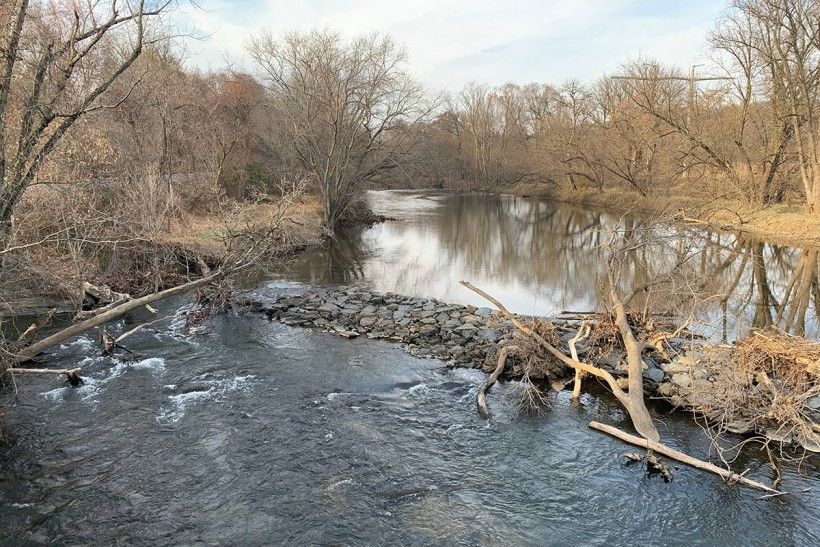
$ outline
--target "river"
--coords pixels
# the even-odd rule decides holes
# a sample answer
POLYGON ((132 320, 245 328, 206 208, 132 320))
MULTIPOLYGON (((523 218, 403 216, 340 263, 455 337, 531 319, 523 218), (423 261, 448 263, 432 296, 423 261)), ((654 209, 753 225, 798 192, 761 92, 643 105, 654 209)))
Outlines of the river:
MULTIPOLYGON (((9 437, 0 449, 0 543, 11 545, 56 543, 89 544, 487 544, 629 544, 811 545, 820 542, 820 471, 815 460, 784 466, 782 488, 793 495, 758 501, 759 492, 724 484, 719 478, 681 466, 670 483, 623 462, 627 446, 586 427, 591 419, 628 428, 628 418, 613 399, 595 388, 574 407, 566 391, 555 397, 552 408, 536 416, 518 411, 515 382, 497 385, 490 394, 491 420, 479 419, 472 399, 484 375, 477 371, 445 368, 440 361, 415 359, 394 344, 362 338, 347 340, 331 334, 290 327, 257 316, 226 314, 191 332, 182 319, 128 338, 134 359, 100 357, 91 336, 80 336, 51 353, 51 364, 82 367, 89 381, 77 390, 49 377, 24 378, 18 396, 2 395, 9 437)), ((253 290, 268 297, 312 284, 356 282, 381 289, 476 304, 456 282, 463 277, 493 292, 518 312, 535 313, 596 308, 601 243, 619 216, 506 196, 437 194, 393 191, 369 194, 374 210, 403 220, 354 231, 325 250, 307 254, 253 290)), ((777 248, 725 234, 709 234, 717 249, 711 263, 724 264, 737 248, 737 262, 711 277, 734 280, 741 289, 717 310, 704 306, 705 318, 729 309, 728 320, 711 335, 729 337, 759 320, 758 273, 745 270, 760 250, 771 299, 778 301, 791 276, 784 264, 799 265, 804 250, 777 248)), ((652 407, 665 442, 694 455, 707 456, 710 442, 688 417, 652 407)), ((734 464, 759 480, 772 480, 767 458, 753 451, 734 464)), ((182 313, 189 302, 179 299, 163 303, 161 313, 182 313)), ((127 330, 143 317, 120 321, 114 330, 127 330)), ((806 312, 805 329, 816 329, 815 313, 806 312)))

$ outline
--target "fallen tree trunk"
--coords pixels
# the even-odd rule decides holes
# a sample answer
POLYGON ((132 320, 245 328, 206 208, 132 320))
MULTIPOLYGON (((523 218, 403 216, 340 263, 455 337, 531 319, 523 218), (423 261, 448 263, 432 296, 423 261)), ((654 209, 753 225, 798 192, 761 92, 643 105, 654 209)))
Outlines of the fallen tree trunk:
POLYGON ((615 313, 615 323, 618 328, 627 353, 628 375, 628 396, 631 404, 627 408, 636 430, 644 437, 656 441, 660 441, 660 435, 645 405, 643 386, 643 373, 642 346, 636 339, 627 319, 625 307, 617 292, 614 279, 610 272, 610 299, 613 305, 615 313))
POLYGON ((781 495, 785 493, 763 484, 710 463, 690 456, 661 443, 651 440, 638 437, 622 431, 612 426, 593 421, 589 423, 589 427, 608 434, 628 443, 653 451, 696 468, 710 472, 720 476, 729 482, 738 482, 767 492, 774 495, 781 495))
POLYGON ((151 303, 212 283, 238 271, 246 266, 238 266, 238 267, 222 269, 211 275, 158 292, 134 299, 126 301, 120 305, 83 321, 74 324, 24 348, 16 353, 13 359, 14 363, 23 363, 33 358, 44 351, 56 345, 85 331, 116 319, 131 311, 151 303))
POLYGON ((481 416, 488 419, 490 414, 486 402, 486 392, 494 385, 504 369, 507 358, 510 352, 518 351, 517 346, 504 346, 501 350, 499 354, 497 366, 493 372, 485 381, 476 394, 476 402, 477 408, 481 416))

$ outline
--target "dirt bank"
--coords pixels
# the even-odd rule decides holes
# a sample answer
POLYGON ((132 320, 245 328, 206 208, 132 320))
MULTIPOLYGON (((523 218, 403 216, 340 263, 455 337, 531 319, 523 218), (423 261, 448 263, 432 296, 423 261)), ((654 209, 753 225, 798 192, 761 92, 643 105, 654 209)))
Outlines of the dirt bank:
MULTIPOLYGON (((61 312, 75 312, 82 297, 80 287, 85 280, 96 285, 107 285, 136 297, 183 282, 192 275, 199 275, 200 259, 213 267, 226 252, 226 243, 244 233, 261 232, 280 214, 277 201, 261 203, 240 203, 220 212, 182 212, 173 217, 167 230, 156 233, 149 238, 140 238, 132 241, 123 236, 126 243, 106 245, 108 251, 81 257, 72 255, 64 245, 55 244, 36 247, 24 252, 7 255, 0 282, 0 316, 34 316, 51 309, 61 312)), ((327 237, 321 226, 321 202, 308 194, 289 205, 275 235, 276 241, 272 250, 278 259, 286 258, 322 244, 327 237)))

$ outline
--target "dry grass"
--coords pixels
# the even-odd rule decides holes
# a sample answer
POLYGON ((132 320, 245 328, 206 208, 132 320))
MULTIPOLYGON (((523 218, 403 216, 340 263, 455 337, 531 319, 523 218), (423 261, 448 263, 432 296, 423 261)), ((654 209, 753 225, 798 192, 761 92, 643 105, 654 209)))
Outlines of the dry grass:
POLYGON ((729 196, 725 197, 706 192, 699 196, 680 194, 644 196, 630 189, 608 189, 602 192, 591 189, 574 190, 569 188, 529 184, 519 184, 510 189, 513 193, 597 208, 618 213, 630 212, 647 214, 656 217, 665 217, 671 220, 685 218, 695 219, 712 228, 736 230, 763 238, 772 243, 795 246, 820 245, 820 216, 808 214, 803 204, 798 202, 762 207, 744 200, 729 196))
MULTIPOLYGON (((18 250, 5 256, 12 268, 5 268, 0 283, 0 299, 8 301, 4 307, 12 312, 38 300, 44 301, 53 297, 74 301, 81 297, 79 288, 83 280, 137 296, 182 282, 199 273, 201 258, 213 267, 219 257, 226 255, 231 237, 247 230, 263 231, 266 226, 279 223, 280 202, 269 198, 252 202, 235 202, 224 200, 205 206, 192 206, 183 197, 172 199, 158 193, 153 207, 147 202, 137 206, 140 188, 131 188, 125 183, 114 182, 98 185, 93 184, 50 187, 33 187, 26 195, 15 218, 15 231, 12 243, 18 250)), ((276 232, 276 245, 287 251, 320 240, 321 207, 318 200, 302 193, 297 201, 287 200, 286 220, 276 232)))

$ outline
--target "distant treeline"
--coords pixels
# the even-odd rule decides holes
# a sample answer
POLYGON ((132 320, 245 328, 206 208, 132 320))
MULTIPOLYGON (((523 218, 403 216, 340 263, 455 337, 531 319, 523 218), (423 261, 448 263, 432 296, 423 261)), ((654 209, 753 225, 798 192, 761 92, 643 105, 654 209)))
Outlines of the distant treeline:
MULTIPOLYGON (((97 186, 104 190, 88 193, 95 214, 122 201, 155 219, 178 208, 205 210, 218 200, 241 200, 279 193, 302 180, 323 200, 326 227, 332 230, 349 216, 361 191, 369 185, 461 185, 496 189, 522 182, 572 191, 630 190, 645 196, 683 195, 740 200, 762 206, 800 199, 812 213, 820 213, 820 119, 818 112, 820 77, 820 0, 732 0, 708 37, 713 62, 696 73, 642 60, 628 62, 618 72, 595 83, 505 85, 495 88, 472 82, 453 96, 432 96, 410 74, 405 51, 388 37, 376 34, 349 39, 331 31, 256 35, 246 45, 252 62, 241 71, 226 68, 207 73, 187 68, 173 44, 166 3, 132 2, 129 7, 99 1, 91 8, 72 2, 11 0, 0 7, 0 78, 1 150, 0 234, 6 247, 12 239, 13 221, 49 205, 36 201, 36 186, 97 186), (117 188, 103 204, 96 203, 107 188, 117 188)), ((83 208, 76 196, 64 202, 83 208)))

